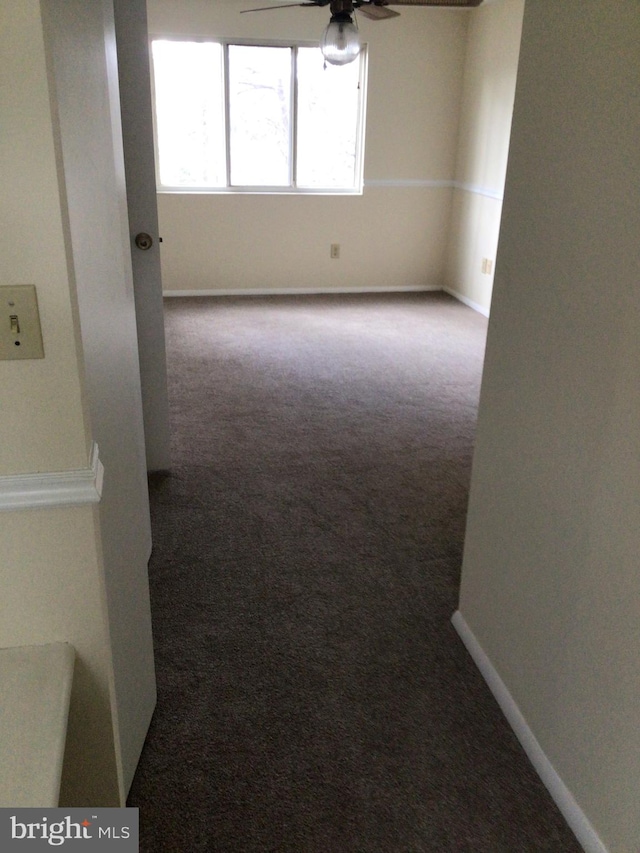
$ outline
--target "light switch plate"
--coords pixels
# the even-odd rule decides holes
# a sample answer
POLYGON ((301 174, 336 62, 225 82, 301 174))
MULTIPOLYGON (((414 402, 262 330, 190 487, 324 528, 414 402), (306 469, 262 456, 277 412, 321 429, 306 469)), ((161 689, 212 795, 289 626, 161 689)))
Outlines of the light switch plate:
POLYGON ((21 359, 38 359, 44 357, 42 337, 35 285, 13 285, 9 286, 0 286, 0 360, 21 359))

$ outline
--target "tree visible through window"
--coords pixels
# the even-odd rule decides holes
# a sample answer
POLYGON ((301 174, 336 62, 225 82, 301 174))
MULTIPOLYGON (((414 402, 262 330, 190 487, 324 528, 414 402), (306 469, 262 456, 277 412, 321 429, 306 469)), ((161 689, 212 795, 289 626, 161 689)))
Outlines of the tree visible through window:
POLYGON ((159 189, 352 192, 361 191, 361 167, 364 53, 359 61, 343 66, 325 66, 319 47, 231 44, 203 41, 153 40, 152 45, 159 189))

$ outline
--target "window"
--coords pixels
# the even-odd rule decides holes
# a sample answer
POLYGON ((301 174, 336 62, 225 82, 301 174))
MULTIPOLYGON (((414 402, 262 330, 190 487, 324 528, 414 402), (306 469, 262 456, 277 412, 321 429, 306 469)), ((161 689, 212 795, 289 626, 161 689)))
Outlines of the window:
POLYGON ((363 149, 365 50, 357 61, 345 66, 325 66, 319 47, 303 45, 253 44, 157 39, 152 41, 158 181, 159 191, 216 191, 361 193, 363 149))

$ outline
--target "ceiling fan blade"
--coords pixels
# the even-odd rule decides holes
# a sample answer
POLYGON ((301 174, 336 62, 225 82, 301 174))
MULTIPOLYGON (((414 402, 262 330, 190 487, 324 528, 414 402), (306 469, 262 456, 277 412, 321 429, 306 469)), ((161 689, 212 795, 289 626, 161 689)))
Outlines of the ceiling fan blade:
POLYGON ((362 14, 363 16, 372 20, 384 20, 395 17, 400 15, 400 13, 394 11, 387 6, 371 3, 371 4, 359 6, 357 9, 358 13, 362 14))
POLYGON ((250 9, 241 10, 240 13, 257 12, 275 9, 311 6, 318 7, 329 4, 329 0, 326 0, 326 3, 319 0, 319 2, 288 3, 279 5, 274 5, 250 9))
MULTIPOLYGON (((368 18, 374 20, 383 20, 398 16, 400 13, 396 12, 389 8, 390 5, 429 7, 447 7, 470 8, 479 6, 484 0, 353 0, 352 6, 351 11, 355 8, 368 18)), ((242 10, 241 13, 268 11, 274 9, 301 7, 324 7, 332 4, 332 0, 305 0, 305 2, 294 2, 242 10)))
MULTIPOLYGON (((436 7, 446 7, 473 8, 482 4, 483 0, 388 0, 388 4, 394 6, 400 5, 405 6, 436 7)), ((386 1, 379 4, 386 7, 386 1)), ((376 6, 378 3, 374 1, 376 6)))

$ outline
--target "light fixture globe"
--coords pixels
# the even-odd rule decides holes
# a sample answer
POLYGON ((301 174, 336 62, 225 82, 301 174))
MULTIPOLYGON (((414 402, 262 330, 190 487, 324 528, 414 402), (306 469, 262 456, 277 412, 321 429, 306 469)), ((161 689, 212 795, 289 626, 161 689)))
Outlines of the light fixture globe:
POLYGON ((348 13, 339 13, 332 16, 329 24, 324 32, 320 43, 321 51, 326 61, 330 64, 339 66, 348 64, 356 59, 362 49, 358 30, 348 13))

